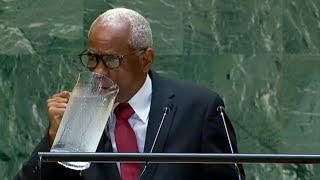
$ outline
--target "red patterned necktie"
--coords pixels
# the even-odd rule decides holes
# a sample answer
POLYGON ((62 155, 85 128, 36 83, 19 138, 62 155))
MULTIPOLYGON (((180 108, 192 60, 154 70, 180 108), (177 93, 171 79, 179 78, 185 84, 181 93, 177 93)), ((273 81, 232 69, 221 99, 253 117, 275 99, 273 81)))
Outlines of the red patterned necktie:
MULTIPOLYGON (((135 153, 139 152, 136 138, 135 133, 130 125, 128 121, 130 117, 134 114, 134 111, 131 106, 127 103, 121 103, 115 108, 114 112, 117 120, 116 119, 115 132, 115 139, 118 153, 135 153)), ((137 180, 140 174, 140 172, 141 164, 137 163, 120 163, 120 167, 121 175, 122 180, 137 180)))

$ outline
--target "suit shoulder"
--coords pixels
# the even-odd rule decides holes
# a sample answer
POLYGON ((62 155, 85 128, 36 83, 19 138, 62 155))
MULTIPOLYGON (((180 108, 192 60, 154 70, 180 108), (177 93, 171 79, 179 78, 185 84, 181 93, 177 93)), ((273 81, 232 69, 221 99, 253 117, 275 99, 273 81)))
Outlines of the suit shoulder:
POLYGON ((172 90, 175 94, 177 96, 178 96, 190 99, 197 99, 203 101, 210 101, 215 100, 222 101, 221 97, 215 92, 204 87, 180 80, 177 80, 169 78, 164 77, 164 80, 167 84, 172 90))

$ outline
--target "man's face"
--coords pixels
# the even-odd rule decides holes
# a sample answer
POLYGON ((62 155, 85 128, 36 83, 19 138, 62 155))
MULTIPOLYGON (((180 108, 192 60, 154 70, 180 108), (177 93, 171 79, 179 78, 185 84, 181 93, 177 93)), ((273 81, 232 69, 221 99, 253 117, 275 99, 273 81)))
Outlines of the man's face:
MULTIPOLYGON (((119 93, 117 97, 116 101, 121 102, 127 101, 137 92, 144 82, 146 76, 149 70, 152 63, 148 66, 148 58, 145 57, 144 53, 136 53, 131 55, 124 57, 122 64, 118 68, 112 69, 108 68, 101 60, 98 64, 92 71, 97 73, 104 74, 114 81, 119 87, 119 93)), ((92 28, 89 35, 88 44, 88 49, 91 53, 101 55, 126 55, 131 53, 136 50, 129 45, 128 41, 130 34, 130 30, 129 25, 123 24, 118 24, 111 26, 101 26, 98 21, 92 28)))

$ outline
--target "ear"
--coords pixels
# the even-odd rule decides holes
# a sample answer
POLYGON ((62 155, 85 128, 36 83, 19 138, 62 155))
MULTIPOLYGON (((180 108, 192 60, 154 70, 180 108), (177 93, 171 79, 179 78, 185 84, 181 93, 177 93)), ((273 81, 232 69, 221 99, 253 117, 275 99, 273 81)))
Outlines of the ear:
POLYGON ((153 64, 154 52, 152 48, 148 48, 144 53, 143 56, 142 61, 141 65, 142 63, 142 69, 144 73, 148 73, 151 68, 152 64, 153 64))

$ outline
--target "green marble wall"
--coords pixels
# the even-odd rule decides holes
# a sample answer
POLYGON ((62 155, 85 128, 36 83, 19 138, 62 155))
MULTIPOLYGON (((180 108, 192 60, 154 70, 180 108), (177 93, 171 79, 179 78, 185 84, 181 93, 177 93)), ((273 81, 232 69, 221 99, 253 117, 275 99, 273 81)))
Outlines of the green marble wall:
MULTIPOLYGON (((106 9, 114 7, 128 7, 142 13, 150 21, 154 36, 154 48, 156 52, 155 69, 163 75, 196 83, 217 91, 224 98, 230 116, 237 131, 239 149, 243 153, 320 153, 320 147, 320 118, 320 0, 314 0, 196 0, 180 0, 176 1, 162 0, 137 1, 123 0, 84 0, 80 1, 50 0, 0 0, 0 123, 0 179, 11 179, 21 166, 45 132, 48 125, 45 100, 54 93, 63 90, 70 90, 74 82, 73 73, 83 70, 77 59, 77 53, 85 48, 86 36, 90 23, 95 17, 106 9)), ((311 165, 252 164, 244 166, 249 179, 266 180, 272 179, 297 180, 311 179, 315 180, 320 178, 320 165, 311 165)))

